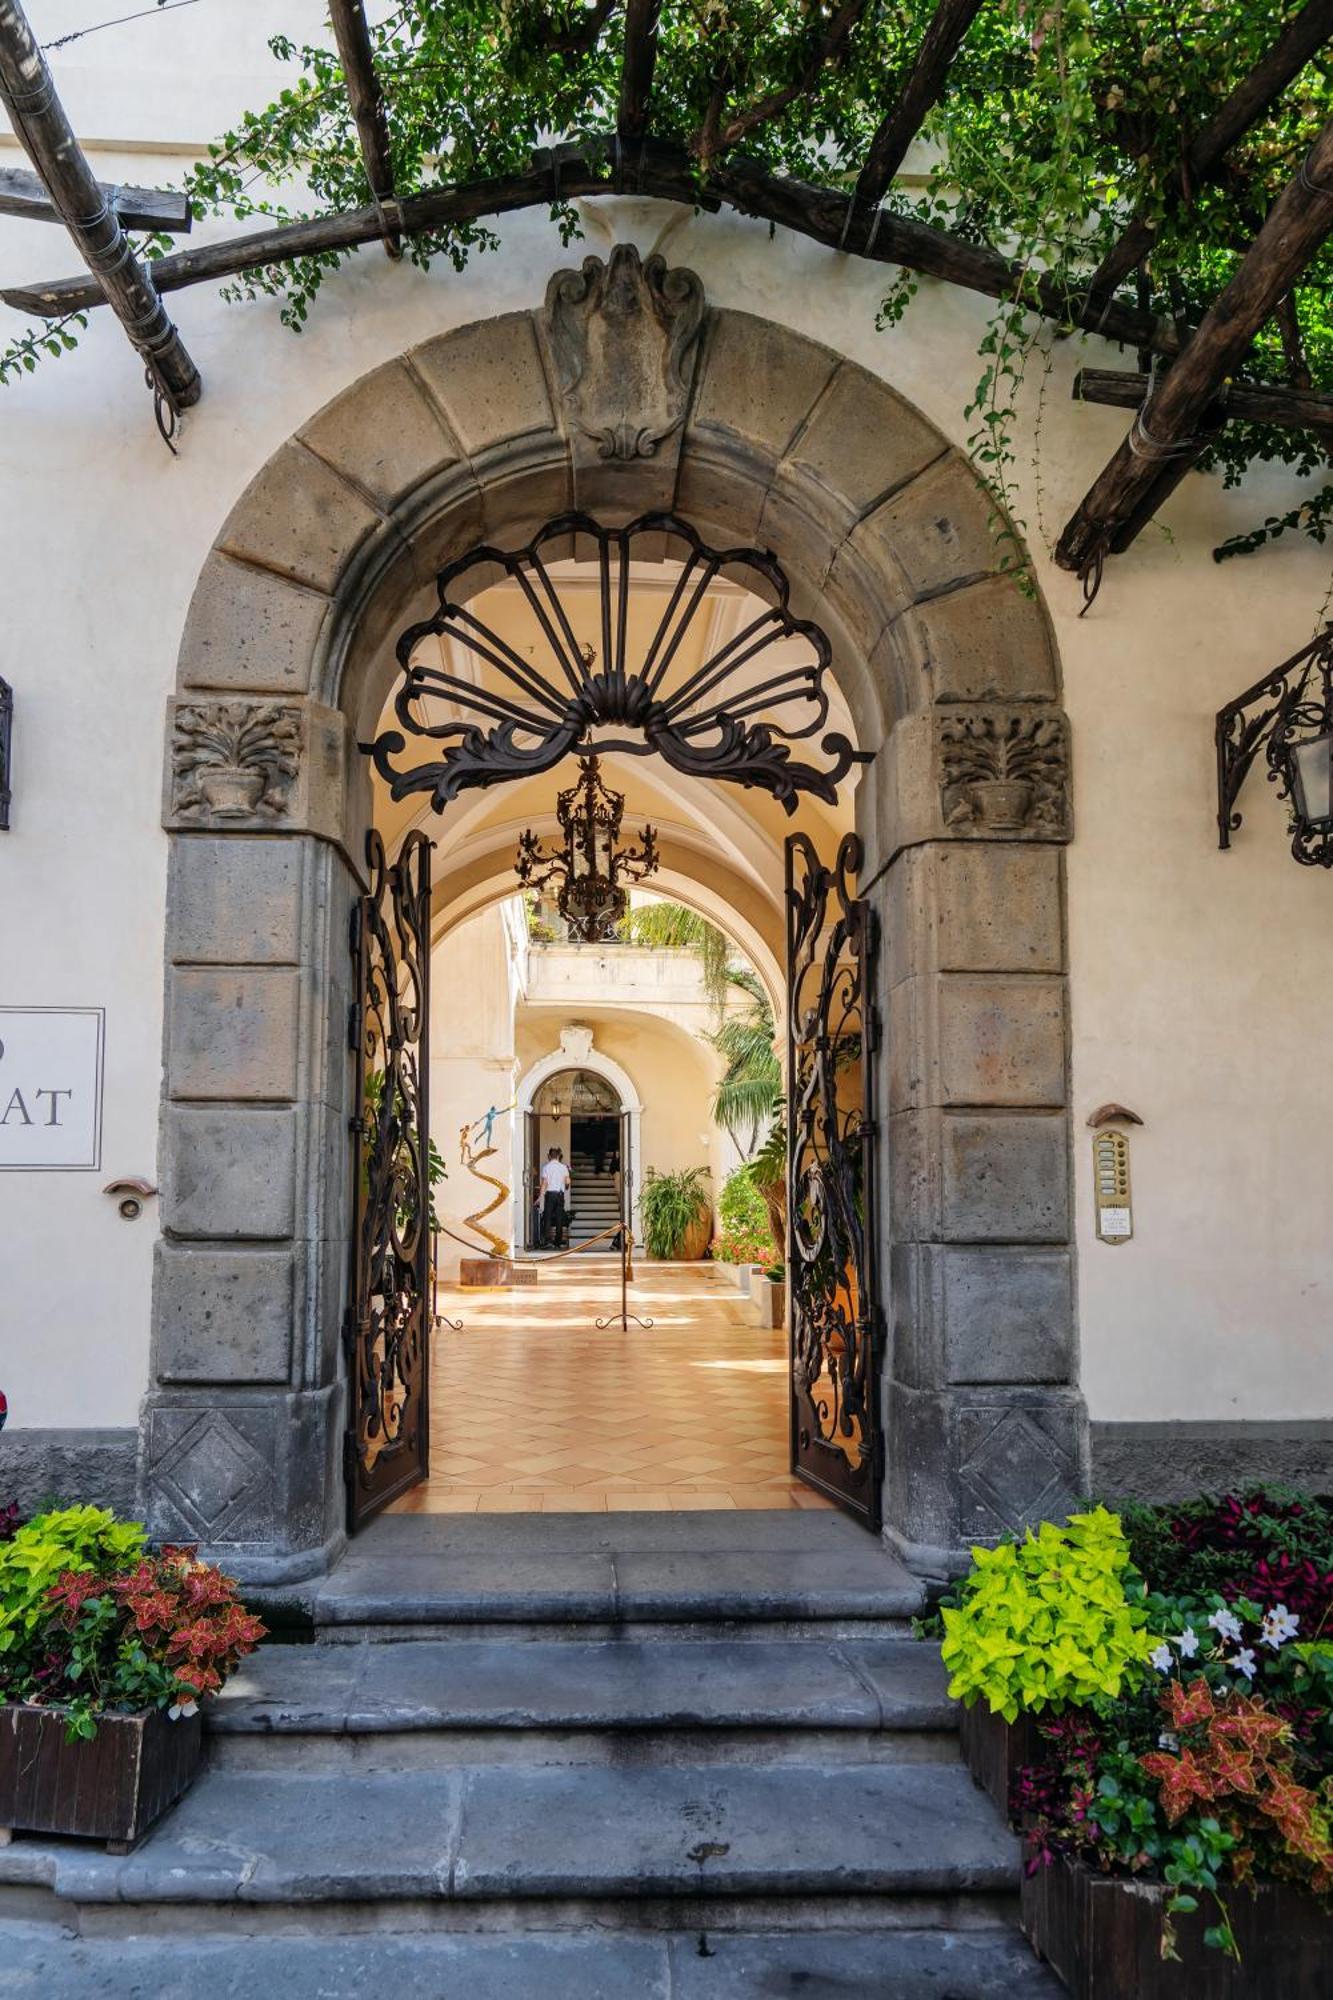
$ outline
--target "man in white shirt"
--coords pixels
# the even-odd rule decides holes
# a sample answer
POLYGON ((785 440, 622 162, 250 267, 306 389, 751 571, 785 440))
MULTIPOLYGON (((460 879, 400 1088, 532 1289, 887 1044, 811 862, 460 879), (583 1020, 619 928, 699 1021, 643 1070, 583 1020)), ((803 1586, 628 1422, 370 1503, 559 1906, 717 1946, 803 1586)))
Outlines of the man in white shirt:
POLYGON ((540 1179, 542 1202, 540 1233, 543 1246, 549 1248, 562 1248, 567 1228, 566 1197, 570 1182, 570 1170, 564 1162, 561 1149, 552 1146, 541 1170, 540 1179))

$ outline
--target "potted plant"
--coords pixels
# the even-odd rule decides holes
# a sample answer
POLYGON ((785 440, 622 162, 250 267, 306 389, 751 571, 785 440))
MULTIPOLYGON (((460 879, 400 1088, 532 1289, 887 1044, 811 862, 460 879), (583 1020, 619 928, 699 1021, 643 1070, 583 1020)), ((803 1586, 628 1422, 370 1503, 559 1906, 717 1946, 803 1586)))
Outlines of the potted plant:
POLYGON ((264 1626, 243 1609, 231 1579, 178 1546, 149 1551, 144 1528, 98 1507, 54 1509, 16 1527, 0 1545, 0 1829, 97 1837, 124 1852, 189 1785, 201 1752, 200 1705, 264 1636, 264 1626))
POLYGON ((974 1779, 1007 1814, 1013 1778, 1034 1747, 1033 1717, 1118 1694, 1127 1679, 1141 1673, 1151 1647, 1142 1583, 1133 1567, 1120 1518, 1100 1507, 1071 1517, 1063 1527, 1044 1522, 1037 1532, 973 1550, 973 1568, 938 1611, 942 1658, 950 1673, 949 1694, 965 1703, 959 1722, 963 1753, 974 1779))
POLYGON ((645 1245, 650 1255, 658 1259, 694 1261, 703 1256, 712 1238, 712 1205, 705 1183, 711 1170, 704 1166, 664 1173, 649 1167, 640 1197, 640 1209, 645 1245))
POLYGON ((1026 1836, 1021 1915, 1026 1934, 1079 2000, 1246 2000, 1323 1991, 1333 1883, 1333 1509, 1309 1496, 1259 1492, 1173 1507, 1127 1507, 1123 1520, 1100 1509, 996 1550, 975 1550, 973 1572, 951 1591, 939 1619, 956 1694, 985 1694, 1010 1738, 991 1764, 989 1789, 1002 1795, 1001 1760, 1011 1776, 1007 1803, 1026 1836), (1020 1757, 1012 1736, 1020 1725, 1029 1739, 1020 1757))

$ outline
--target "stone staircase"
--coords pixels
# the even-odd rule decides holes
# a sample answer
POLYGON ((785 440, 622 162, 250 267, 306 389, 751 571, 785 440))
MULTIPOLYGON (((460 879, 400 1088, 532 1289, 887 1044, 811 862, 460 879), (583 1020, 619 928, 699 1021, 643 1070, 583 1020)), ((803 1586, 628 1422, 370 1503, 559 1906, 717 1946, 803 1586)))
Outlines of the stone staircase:
POLYGON ((598 1174, 593 1156, 582 1150, 572 1150, 570 1164, 570 1192, 569 1203, 573 1218, 570 1229, 570 1244, 585 1242, 614 1225, 620 1219, 620 1196, 617 1175, 607 1170, 598 1174))
POLYGON ((7 1974, 31 1973, 33 1991, 72 1995, 355 1994, 400 1972, 410 1993, 572 2000, 747 2000, 797 1994, 964 2000, 1058 1992, 1015 1933, 1016 1847, 957 1760, 953 1717, 934 1653, 906 1635, 920 1588, 868 1537, 835 1515, 549 1517, 380 1522, 322 1586, 269 1607, 314 1643, 265 1645, 209 1715, 208 1769, 134 1854, 117 1858, 78 1843, 25 1839, 0 1852, 0 1918, 7 1974))

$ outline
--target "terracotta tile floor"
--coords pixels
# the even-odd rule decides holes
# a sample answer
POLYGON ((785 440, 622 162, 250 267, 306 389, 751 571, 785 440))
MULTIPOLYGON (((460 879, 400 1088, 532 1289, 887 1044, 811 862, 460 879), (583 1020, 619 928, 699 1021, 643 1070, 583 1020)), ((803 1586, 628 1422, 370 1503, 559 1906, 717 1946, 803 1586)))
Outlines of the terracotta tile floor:
POLYGON ((751 1303, 709 1264, 638 1265, 629 1308, 653 1319, 653 1328, 595 1330, 594 1320, 619 1310, 619 1264, 593 1255, 543 1267, 537 1286, 501 1292, 440 1287, 439 1309, 465 1322, 461 1332, 440 1326, 432 1356, 430 1479, 397 1504, 404 1512, 583 1511, 823 1507, 823 1500, 787 1475, 787 1346, 784 1333, 756 1328, 751 1303))

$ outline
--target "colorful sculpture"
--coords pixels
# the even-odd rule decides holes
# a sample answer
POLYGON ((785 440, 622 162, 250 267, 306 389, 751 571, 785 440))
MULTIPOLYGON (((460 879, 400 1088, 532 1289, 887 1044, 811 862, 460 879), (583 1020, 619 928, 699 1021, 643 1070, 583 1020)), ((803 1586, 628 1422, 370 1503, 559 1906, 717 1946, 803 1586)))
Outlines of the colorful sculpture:
POLYGON ((459 1147, 460 1164, 477 1179, 497 1190, 486 1205, 464 1218, 465 1224, 486 1240, 495 1258, 507 1258, 510 1253, 510 1242, 485 1225, 484 1218, 509 1201, 510 1185, 497 1176, 481 1171, 479 1163, 494 1156, 497 1150, 492 1139, 495 1121, 514 1109, 514 1100, 506 1107, 491 1107, 479 1118, 463 1125, 460 1130, 459 1147))

